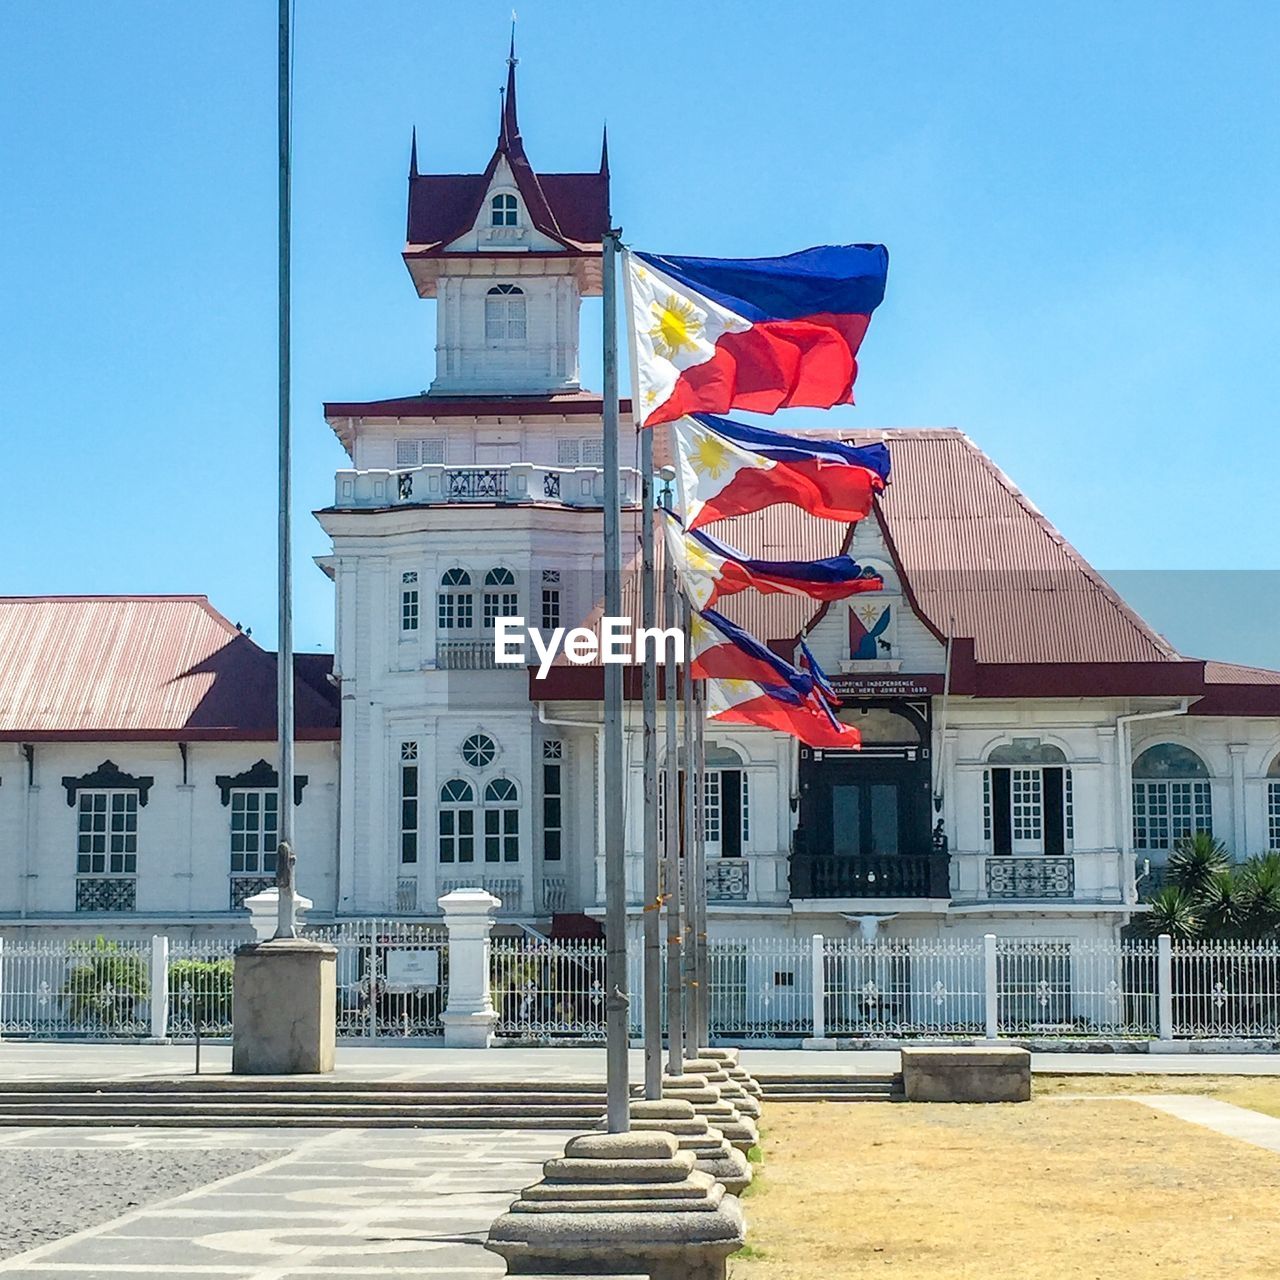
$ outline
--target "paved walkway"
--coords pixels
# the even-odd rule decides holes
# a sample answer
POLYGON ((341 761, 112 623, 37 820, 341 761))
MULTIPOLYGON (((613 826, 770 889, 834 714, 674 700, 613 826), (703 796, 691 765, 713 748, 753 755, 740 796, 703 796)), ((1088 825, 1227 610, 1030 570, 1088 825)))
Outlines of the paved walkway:
MULTIPOLYGON (((505 1263, 482 1247, 490 1225, 524 1187, 538 1178, 543 1160, 562 1152, 569 1133, 514 1131, 441 1133, 405 1130, 349 1131, 292 1138, 292 1149, 252 1169, 129 1213, 0 1262, 0 1276, 23 1280, 61 1276, 76 1280, 115 1280, 119 1277, 214 1277, 241 1280, 381 1280, 387 1277, 451 1277, 470 1280, 504 1276, 505 1263)), ((8 1148, 21 1143, 101 1146, 101 1135, 84 1129, 6 1134, 8 1148)), ((127 1140, 133 1145, 205 1142, 206 1132, 129 1130, 127 1140)), ((262 1136, 218 1131, 219 1141, 260 1141, 262 1136)))
MULTIPOLYGON (((338 1045, 336 1077, 367 1080, 515 1080, 604 1081, 605 1057, 603 1048, 496 1048, 489 1050, 457 1050, 434 1047, 338 1045)), ((194 1071, 194 1046, 96 1043, 7 1042, 0 1043, 0 1082, 27 1079, 95 1080, 185 1076, 194 1071)), ((1033 1071, 1050 1073, 1280 1075, 1280 1054, 1163 1053, 1033 1053, 1033 1071)), ((900 1069, 897 1051, 816 1051, 744 1048, 741 1061, 751 1071, 763 1074, 835 1075, 884 1074, 900 1069)), ((202 1046, 202 1069, 211 1074, 226 1074, 231 1066, 229 1045, 202 1046)), ((643 1079, 643 1053, 631 1051, 631 1077, 637 1082, 643 1079)))
POLYGON ((1155 1109, 1168 1113, 1182 1120, 1208 1128, 1218 1133, 1247 1142, 1280 1154, 1280 1119, 1213 1098, 1188 1095, 1135 1095, 1136 1099, 1155 1109))

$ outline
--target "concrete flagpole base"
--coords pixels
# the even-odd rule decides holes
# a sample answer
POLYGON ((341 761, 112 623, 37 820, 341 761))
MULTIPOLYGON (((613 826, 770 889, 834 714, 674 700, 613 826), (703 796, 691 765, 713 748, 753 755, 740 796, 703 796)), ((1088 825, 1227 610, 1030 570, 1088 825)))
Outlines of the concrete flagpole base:
POLYGON ((718 1087, 710 1083, 703 1074, 683 1074, 675 1077, 664 1075, 662 1085, 663 1099, 680 1099, 690 1102, 698 1114, 704 1117, 712 1127, 718 1129, 731 1144, 745 1155, 758 1143, 758 1129, 752 1120, 741 1115, 729 1101, 722 1098, 718 1087))
POLYGON ((741 1084, 731 1076, 723 1063, 718 1060, 701 1057, 700 1051, 698 1056, 685 1059, 683 1065, 685 1074, 704 1075, 713 1086, 719 1087, 722 1099, 729 1102, 740 1114, 753 1120, 757 1119, 761 1113, 761 1106, 758 1100, 747 1092, 741 1084))
POLYGON ((691 1103, 682 1100, 667 1099, 663 1100, 635 1100, 630 1105, 631 1127, 633 1132, 666 1132, 675 1136, 680 1150, 693 1152, 696 1169, 709 1174, 724 1185, 731 1194, 738 1196, 752 1181, 752 1169, 744 1154, 732 1146, 721 1132, 711 1127, 705 1118, 696 1113, 691 1103))
POLYGON ((726 1280, 726 1259, 745 1243, 745 1224, 739 1202, 708 1174, 694 1169, 694 1153, 680 1150, 671 1133, 631 1132, 577 1136, 567 1143, 564 1157, 545 1162, 543 1179, 527 1189, 492 1226, 485 1247, 506 1259, 508 1275, 648 1275, 651 1280, 726 1280))
POLYGON ((738 1048, 698 1048, 695 1055, 699 1059, 709 1059, 721 1062, 731 1078, 739 1083, 748 1094, 758 1099, 762 1097, 763 1090, 758 1081, 740 1064, 738 1048))
POLYGON ((234 957, 232 1074, 279 1075, 330 1073, 334 1069, 336 1033, 336 947, 299 938, 283 938, 251 943, 239 949, 234 957))

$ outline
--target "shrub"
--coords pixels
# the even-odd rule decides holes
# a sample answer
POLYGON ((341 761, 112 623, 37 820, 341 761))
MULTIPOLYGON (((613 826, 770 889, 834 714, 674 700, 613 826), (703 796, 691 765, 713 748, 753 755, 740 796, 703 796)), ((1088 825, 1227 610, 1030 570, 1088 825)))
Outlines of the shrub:
POLYGON ((73 1027, 85 1027, 119 1029, 133 1023, 138 1015, 138 1005, 147 999, 149 992, 148 965, 144 954, 123 947, 100 936, 91 943, 75 943, 71 949, 72 963, 61 992, 67 1003, 67 1017, 73 1027))
POLYGON ((230 956, 214 959, 182 959, 170 961, 168 981, 171 1017, 176 1025, 204 1031, 217 1031, 231 1026, 232 1012, 234 961, 230 956))

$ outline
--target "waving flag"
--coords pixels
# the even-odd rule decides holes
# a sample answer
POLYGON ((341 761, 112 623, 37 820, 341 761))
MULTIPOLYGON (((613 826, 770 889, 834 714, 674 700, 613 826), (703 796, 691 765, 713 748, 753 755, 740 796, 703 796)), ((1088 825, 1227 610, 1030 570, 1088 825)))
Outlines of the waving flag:
POLYGON ((767 686, 786 688, 803 698, 810 697, 815 687, 813 678, 793 666, 749 633, 734 624, 714 609, 705 609, 692 615, 689 639, 690 649, 688 672, 695 679, 716 678, 750 680, 767 686))
POLYGON ((859 521, 870 512, 874 496, 884 490, 890 467, 888 450, 882 443, 856 447, 835 441, 800 437, 706 415, 680 419, 672 428, 676 443, 679 498, 685 527, 690 530, 726 517, 748 513, 781 503, 793 503, 817 516, 847 522, 859 521))
POLYGON ((800 668, 813 678, 817 692, 832 706, 839 706, 841 701, 803 637, 800 641, 800 668))
POLYGON ((668 511, 665 529, 668 554, 678 573, 683 591, 698 610, 712 606, 721 598, 752 588, 766 594, 782 593, 829 601, 884 588, 882 577, 845 555, 807 561, 774 561, 749 557, 700 529, 684 532, 675 514, 668 511))
POLYGON ((882 245, 822 246, 775 258, 739 259, 672 257, 636 252, 627 254, 627 277, 636 357, 641 426, 657 425, 697 411, 720 413, 736 407, 763 413, 800 406, 825 408, 850 401, 857 372, 856 355, 872 313, 884 297, 888 252, 882 245))
POLYGON ((789 688, 763 685, 753 681, 733 679, 712 679, 707 682, 707 718, 718 723, 756 725, 788 734, 813 747, 828 749, 858 749, 861 744, 860 734, 856 729, 837 720, 825 702, 814 694, 802 697, 789 688))

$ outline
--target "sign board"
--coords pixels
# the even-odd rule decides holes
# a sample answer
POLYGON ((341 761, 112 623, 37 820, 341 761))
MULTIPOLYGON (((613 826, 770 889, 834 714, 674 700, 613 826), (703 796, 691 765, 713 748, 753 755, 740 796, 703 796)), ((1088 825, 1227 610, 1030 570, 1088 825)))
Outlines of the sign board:
POLYGON ((437 987, 439 983, 439 953, 435 948, 427 949, 393 948, 385 952, 385 979, 387 988, 391 990, 412 990, 437 987))
POLYGON ((926 697, 942 693, 944 677, 940 674, 857 673, 844 673, 829 676, 830 681, 840 697, 926 697))

